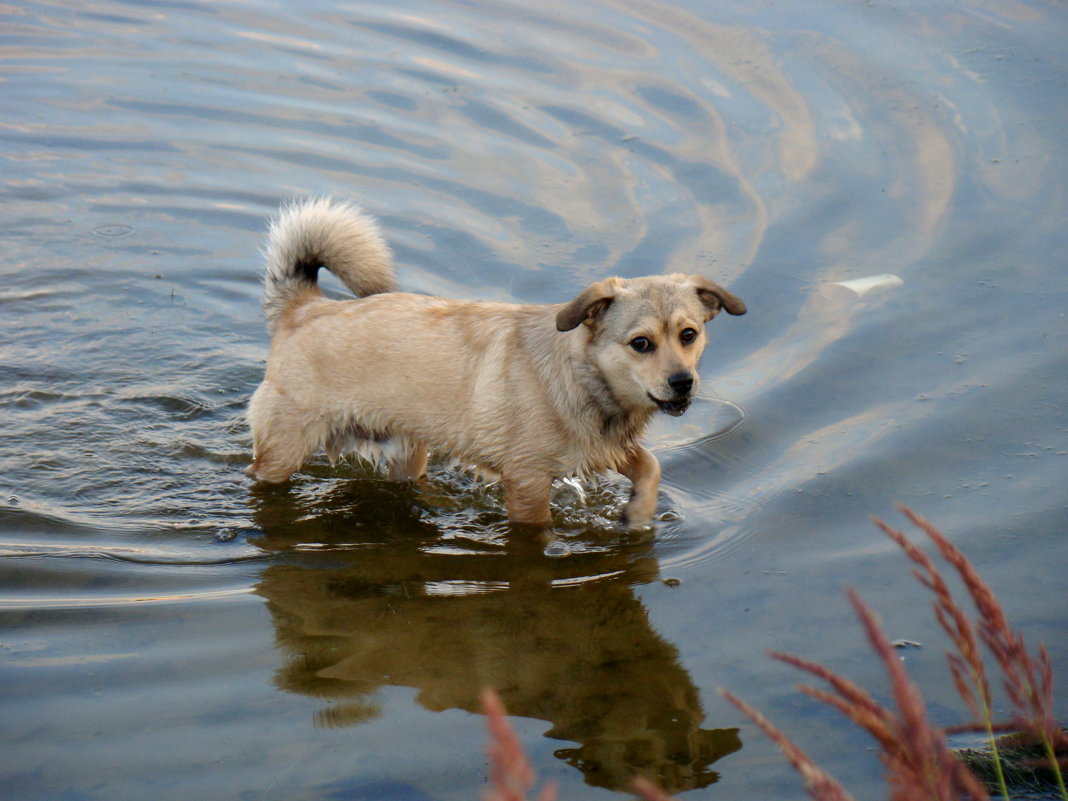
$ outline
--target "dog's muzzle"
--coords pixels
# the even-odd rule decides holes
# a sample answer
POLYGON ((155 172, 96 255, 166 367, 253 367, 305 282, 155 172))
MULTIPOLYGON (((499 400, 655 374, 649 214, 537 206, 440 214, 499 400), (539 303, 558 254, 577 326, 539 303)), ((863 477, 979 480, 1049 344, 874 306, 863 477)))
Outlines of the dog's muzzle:
POLYGON ((672 416, 680 416, 689 408, 692 399, 688 397, 676 400, 661 400, 655 397, 650 394, 649 396, 656 404, 659 410, 664 412, 672 416))
POLYGON ((676 395, 674 399, 662 400, 649 393, 649 397, 655 402, 659 410, 674 416, 681 416, 689 407, 692 400, 691 394, 694 384, 694 376, 688 372, 680 372, 670 376, 667 380, 667 384, 676 395))

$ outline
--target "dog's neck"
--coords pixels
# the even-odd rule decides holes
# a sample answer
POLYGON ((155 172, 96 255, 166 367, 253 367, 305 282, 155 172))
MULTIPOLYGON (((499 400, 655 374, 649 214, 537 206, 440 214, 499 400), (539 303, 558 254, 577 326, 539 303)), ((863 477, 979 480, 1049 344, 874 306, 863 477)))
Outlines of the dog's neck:
POLYGON ((625 450, 633 448, 645 430, 655 410, 628 410, 619 402, 605 378, 595 366, 587 362, 583 366, 581 384, 585 394, 587 411, 599 421, 603 436, 613 444, 625 450))
POLYGON ((617 441, 624 450, 630 450, 636 445, 638 440, 643 435, 653 413, 653 411, 639 413, 607 415, 602 416, 602 426, 606 438, 617 441))
POLYGON ((618 400, 600 370, 585 357, 585 348, 593 334, 583 325, 573 332, 561 333, 555 328, 555 315, 546 315, 544 309, 553 307, 540 307, 538 320, 530 330, 531 337, 540 343, 529 349, 546 385, 555 387, 553 402, 564 424, 571 420, 579 424, 570 428, 575 435, 585 440, 594 431, 600 432, 596 443, 589 443, 589 452, 607 451, 614 454, 609 461, 634 448, 656 409, 629 411, 618 400), (557 382, 553 377, 573 372, 576 377, 576 382, 557 382))

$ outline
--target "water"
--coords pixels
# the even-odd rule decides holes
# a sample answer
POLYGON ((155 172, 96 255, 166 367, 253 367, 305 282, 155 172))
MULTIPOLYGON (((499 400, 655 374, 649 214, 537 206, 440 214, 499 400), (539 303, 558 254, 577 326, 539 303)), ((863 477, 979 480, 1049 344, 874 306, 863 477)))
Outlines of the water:
POLYGON ((881 612, 890 635, 924 643, 903 654, 940 724, 964 719, 941 661, 943 641, 901 559, 867 521, 903 501, 933 518, 975 561, 1029 641, 1049 643, 1060 688, 1068 684, 1066 515, 1068 346, 1066 7, 1056 2, 569 2, 241 3, 99 1, 1 6, 0 260, 0 691, 2 799, 477 799, 485 784, 479 689, 499 687, 540 775, 560 782, 562 798, 611 798, 639 771, 692 798, 803 798, 798 782, 773 748, 715 693, 723 685, 762 709, 862 799, 885 797, 877 759, 848 724, 794 692, 795 675, 763 655, 771 647, 822 660, 881 692, 883 681, 840 594, 852 584, 881 612), (528 302, 561 302, 602 276, 697 270, 731 286, 751 307, 746 318, 715 320, 702 370, 707 394, 684 418, 659 420, 649 436, 666 473, 656 538, 613 527, 627 488, 615 480, 556 491, 557 555, 509 530, 497 490, 439 468, 418 488, 391 487, 358 465, 311 464, 287 489, 251 489, 240 475, 251 450, 242 415, 267 355, 257 277, 264 220, 285 198, 326 192, 355 196, 379 217, 398 258, 401 285, 415 291, 528 302))

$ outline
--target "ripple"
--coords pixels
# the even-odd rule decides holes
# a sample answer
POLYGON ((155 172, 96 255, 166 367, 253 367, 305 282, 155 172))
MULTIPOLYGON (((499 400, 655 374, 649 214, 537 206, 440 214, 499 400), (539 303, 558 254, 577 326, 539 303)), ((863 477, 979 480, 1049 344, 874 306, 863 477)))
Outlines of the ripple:
POLYGON ((0 597, 0 609, 11 610, 42 609, 80 609, 106 607, 122 607, 146 605, 162 605, 220 601, 253 594, 253 588, 237 588, 239 589, 215 590, 196 592, 181 592, 162 595, 120 595, 64 596, 0 597))
POLYGON ((747 542, 759 534, 759 529, 737 525, 731 525, 723 528, 713 534, 697 539, 693 537, 670 538, 665 540, 660 565, 661 571, 669 571, 707 566, 743 548, 747 542))
POLYGON ((7 537, 0 544, 0 609, 70 609, 216 601, 247 594, 251 591, 251 578, 270 557, 260 550, 239 544, 214 545, 140 539, 134 544, 122 541, 100 542, 101 535, 74 537, 54 534, 47 540, 7 537))
POLYGON ((94 521, 90 518, 55 507, 29 501, 18 495, 10 494, 0 506, 0 523, 5 531, 35 532, 57 534, 88 534, 95 530, 94 521))
POLYGON ((689 410, 681 417, 655 416, 645 436, 654 449, 668 453, 681 452, 700 447, 712 441, 729 436, 744 424, 748 415, 742 406, 730 400, 714 396, 705 392, 695 398, 689 410))
POLYGON ((91 229, 92 235, 103 239, 122 239, 133 235, 137 231, 133 226, 122 224, 100 224, 91 229))
POLYGON ((146 547, 135 547, 114 545, 94 547, 74 543, 10 542, 0 541, 0 557, 34 559, 38 558, 57 559, 99 559, 129 564, 164 567, 225 567, 265 561, 267 557, 258 551, 241 555, 231 555, 215 558, 197 558, 190 555, 188 551, 170 550, 157 545, 146 547))

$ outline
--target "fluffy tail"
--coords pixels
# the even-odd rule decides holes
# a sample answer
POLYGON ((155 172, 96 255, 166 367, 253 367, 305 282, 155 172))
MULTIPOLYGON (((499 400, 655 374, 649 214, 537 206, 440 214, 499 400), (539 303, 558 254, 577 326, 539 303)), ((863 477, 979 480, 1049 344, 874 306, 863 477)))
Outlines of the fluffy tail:
POLYGON ((271 223, 264 252, 266 258, 264 308, 268 330, 273 336, 282 312, 304 290, 317 286, 317 275, 319 267, 326 267, 359 297, 396 290, 391 254, 375 221, 352 203, 323 198, 296 202, 285 206, 271 223))

